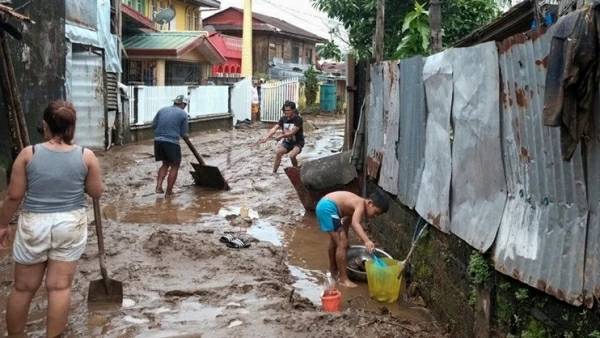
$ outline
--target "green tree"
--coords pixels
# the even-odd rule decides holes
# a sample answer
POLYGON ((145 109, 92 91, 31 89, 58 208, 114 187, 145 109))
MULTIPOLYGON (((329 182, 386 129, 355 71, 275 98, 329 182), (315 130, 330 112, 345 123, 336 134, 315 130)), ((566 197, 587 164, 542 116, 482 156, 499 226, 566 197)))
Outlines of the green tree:
POLYGON ((318 90, 319 80, 318 82, 317 72, 312 65, 311 67, 304 72, 305 78, 305 90, 306 106, 312 106, 316 101, 318 90))
POLYGON ((501 14, 500 8, 498 4, 495 0, 442 0, 442 24, 444 31, 444 46, 450 46, 459 40, 467 36, 474 31, 492 21, 501 14))
POLYGON ((425 10, 425 8, 416 1, 414 10, 408 13, 405 18, 403 23, 402 30, 403 37, 393 56, 394 59, 401 59, 410 57, 416 55, 425 55, 429 54, 430 37, 431 33, 429 23, 429 12, 425 10))
POLYGON ((335 43, 333 40, 329 40, 325 43, 316 45, 316 49, 317 53, 321 58, 326 59, 332 59, 338 62, 342 60, 342 54, 339 48, 335 43))
MULTIPOLYGON (((361 59, 370 58, 373 38, 375 30, 376 0, 311 0, 314 7, 327 14, 329 18, 340 21, 348 33, 351 47, 361 59)), ((511 0, 442 0, 442 27, 444 31, 444 45, 448 46, 478 28, 490 22, 499 14, 499 3, 511 0)), ((407 32, 401 32, 407 15, 414 10, 414 3, 410 1, 386 0, 384 47, 384 53, 387 59, 393 57, 407 32)), ((414 33, 414 30, 409 30, 409 33, 414 33)))

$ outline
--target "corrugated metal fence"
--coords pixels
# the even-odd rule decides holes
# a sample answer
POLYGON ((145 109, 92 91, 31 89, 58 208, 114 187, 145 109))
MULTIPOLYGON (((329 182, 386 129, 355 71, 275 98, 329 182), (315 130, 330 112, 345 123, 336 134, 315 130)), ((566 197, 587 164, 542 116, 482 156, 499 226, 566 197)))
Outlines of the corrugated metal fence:
POLYGON ((201 86, 197 87, 179 86, 130 86, 128 90, 128 94, 132 99, 130 102, 130 121, 131 125, 141 125, 151 123, 158 110, 166 106, 172 105, 175 98, 179 95, 185 95, 190 100, 187 109, 190 118, 195 118, 204 116, 229 113, 229 86, 201 86))
MULTIPOLYGON (((514 36, 497 45, 491 42, 467 48, 450 49, 426 58, 417 57, 399 61, 389 61, 371 66, 371 93, 367 128, 368 174, 379 178, 379 185, 443 232, 454 234, 481 252, 491 250, 497 270, 571 304, 593 306, 594 297, 600 297, 600 190, 596 189, 600 182, 600 131, 568 162, 561 161, 560 129, 544 126, 542 114, 547 62, 554 26, 514 36)), ((600 122, 600 106, 595 117, 600 122)))

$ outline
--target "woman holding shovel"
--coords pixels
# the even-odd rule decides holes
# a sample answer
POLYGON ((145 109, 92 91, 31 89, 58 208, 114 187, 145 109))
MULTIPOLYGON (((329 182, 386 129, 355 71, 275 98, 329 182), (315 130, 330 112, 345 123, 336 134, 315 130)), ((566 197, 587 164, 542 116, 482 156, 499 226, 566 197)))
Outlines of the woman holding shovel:
POLYGON ((23 201, 13 246, 13 257, 15 261, 14 286, 9 297, 6 312, 6 323, 9 336, 24 333, 30 304, 45 275, 46 279, 45 285, 48 295, 47 326, 46 337, 58 337, 66 328, 70 306, 71 288, 77 262, 85 249, 87 238, 87 204, 84 192, 93 198, 99 198, 103 192, 99 163, 94 153, 73 143, 76 120, 76 112, 71 104, 63 101, 56 101, 49 104, 43 114, 45 142, 23 149, 14 162, 7 195, 0 211, 0 249, 8 248, 10 237, 9 223, 23 201))

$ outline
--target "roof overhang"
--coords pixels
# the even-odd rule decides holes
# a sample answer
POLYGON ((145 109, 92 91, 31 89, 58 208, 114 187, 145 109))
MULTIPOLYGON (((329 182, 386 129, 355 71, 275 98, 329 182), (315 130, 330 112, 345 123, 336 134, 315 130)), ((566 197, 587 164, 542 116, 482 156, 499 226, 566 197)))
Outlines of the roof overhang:
MULTIPOLYGON (((263 32, 275 35, 293 38, 306 41, 317 43, 323 43, 328 40, 321 38, 309 37, 302 35, 289 33, 278 29, 271 25, 267 24, 254 24, 251 30, 258 32, 263 32)), ((239 25, 227 24, 211 24, 217 31, 225 33, 230 32, 238 32, 238 33, 243 31, 243 27, 239 25)))
MULTIPOLYGON (((467 36, 454 43, 453 47, 467 47, 482 43, 489 41, 502 41, 507 38, 514 35, 525 32, 531 29, 532 22, 534 19, 534 7, 533 0, 525 0, 514 6, 490 23, 476 30, 467 36)), ((554 19, 558 13, 558 5, 549 5, 548 9, 554 19)))
POLYGON ((186 3, 200 7, 219 9, 221 5, 221 2, 217 0, 181 0, 185 3, 186 3))
POLYGON ((141 29, 154 31, 158 31, 155 27, 153 21, 129 6, 121 2, 121 8, 123 23, 123 27, 126 28, 141 29))
POLYGON ((181 58, 188 53, 196 49, 207 59, 209 63, 213 65, 226 63, 226 59, 208 39, 207 37, 200 35, 189 43, 176 49, 175 48, 169 49, 166 48, 162 49, 158 48, 146 49, 147 48, 133 49, 125 48, 128 57, 139 59, 177 59, 181 58))

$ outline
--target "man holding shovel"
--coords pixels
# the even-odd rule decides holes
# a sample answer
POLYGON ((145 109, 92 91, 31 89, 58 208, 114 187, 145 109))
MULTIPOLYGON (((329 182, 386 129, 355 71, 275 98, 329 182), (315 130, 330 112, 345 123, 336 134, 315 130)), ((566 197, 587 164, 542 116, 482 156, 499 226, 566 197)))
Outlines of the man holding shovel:
POLYGON ((188 138, 188 115, 185 109, 190 101, 183 95, 178 95, 175 99, 173 105, 165 107, 159 110, 153 120, 152 127, 155 131, 154 146, 155 161, 163 161, 158 173, 156 189, 156 193, 164 193, 167 197, 173 195, 173 188, 177 178, 182 156, 179 141, 179 137, 188 138), (166 194, 162 187, 164 179, 168 176, 166 194))

